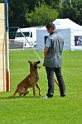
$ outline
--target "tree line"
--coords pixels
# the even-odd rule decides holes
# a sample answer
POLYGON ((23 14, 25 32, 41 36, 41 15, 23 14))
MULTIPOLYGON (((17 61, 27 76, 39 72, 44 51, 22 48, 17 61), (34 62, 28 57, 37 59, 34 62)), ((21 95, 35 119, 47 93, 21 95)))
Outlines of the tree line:
MULTIPOLYGON (((41 26, 46 25, 46 23, 54 21, 57 18, 68 18, 77 23, 78 24, 82 25, 82 0, 71 0, 71 3, 67 2, 62 5, 61 2, 61 0, 19 0, 21 1, 17 0, 8 0, 9 12, 9 26, 17 26, 22 27, 37 26, 41 26)), ((4 0, 0 0, 0 4, 2 2, 4 2, 4 0)))

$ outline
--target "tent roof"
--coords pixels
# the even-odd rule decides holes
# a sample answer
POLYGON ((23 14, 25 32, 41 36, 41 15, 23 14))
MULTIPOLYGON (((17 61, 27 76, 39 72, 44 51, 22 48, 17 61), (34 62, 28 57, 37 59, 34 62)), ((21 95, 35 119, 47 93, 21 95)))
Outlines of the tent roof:
POLYGON ((82 29, 82 26, 79 25, 72 21, 68 18, 64 19, 57 19, 54 21, 52 22, 56 25, 56 29, 63 29, 67 28, 78 29, 82 29))

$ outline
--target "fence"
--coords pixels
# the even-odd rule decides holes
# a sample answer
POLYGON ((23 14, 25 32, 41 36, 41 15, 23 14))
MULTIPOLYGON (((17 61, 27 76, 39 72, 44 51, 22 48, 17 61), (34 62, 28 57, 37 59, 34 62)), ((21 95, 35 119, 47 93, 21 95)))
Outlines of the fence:
POLYGON ((15 50, 22 50, 31 49, 31 47, 28 47, 27 43, 28 44, 27 42, 14 42, 14 39, 9 39, 9 49, 12 50, 10 49, 15 50))

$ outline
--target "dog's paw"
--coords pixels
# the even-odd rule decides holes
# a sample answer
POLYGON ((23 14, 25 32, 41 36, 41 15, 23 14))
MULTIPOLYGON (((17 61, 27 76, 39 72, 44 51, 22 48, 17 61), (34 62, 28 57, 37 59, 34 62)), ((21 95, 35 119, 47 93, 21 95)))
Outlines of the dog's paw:
POLYGON ((41 96, 41 93, 39 93, 39 96, 41 96))

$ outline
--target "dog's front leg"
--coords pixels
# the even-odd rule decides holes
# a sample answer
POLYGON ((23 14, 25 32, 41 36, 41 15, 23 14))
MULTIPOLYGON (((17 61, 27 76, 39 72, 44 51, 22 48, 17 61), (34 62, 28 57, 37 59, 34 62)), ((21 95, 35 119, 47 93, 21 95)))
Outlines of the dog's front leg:
POLYGON ((41 96, 41 90, 37 82, 36 87, 37 87, 39 91, 39 95, 41 96))
POLYGON ((17 92, 17 88, 16 90, 12 96, 15 97, 17 92))
POLYGON ((34 85, 33 87, 33 92, 34 98, 36 96, 35 87, 34 85))

